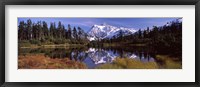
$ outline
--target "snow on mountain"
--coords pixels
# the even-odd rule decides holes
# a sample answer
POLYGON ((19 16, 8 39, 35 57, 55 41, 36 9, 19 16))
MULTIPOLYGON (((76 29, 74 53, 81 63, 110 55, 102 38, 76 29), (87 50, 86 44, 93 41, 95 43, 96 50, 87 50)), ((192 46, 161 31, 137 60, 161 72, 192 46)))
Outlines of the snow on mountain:
POLYGON ((132 34, 136 32, 138 30, 136 30, 132 28, 118 27, 105 24, 101 24, 103 25, 93 25, 91 29, 88 33, 88 38, 90 41, 95 40, 101 39, 99 40, 106 38, 112 38, 115 37, 113 36, 118 37, 121 32, 124 36, 132 34))
POLYGON ((167 26, 171 26, 173 22, 180 23, 182 23, 182 18, 178 18, 178 19, 173 20, 170 22, 168 22, 164 25, 167 26))
POLYGON ((177 20, 180 24, 182 22, 182 18, 178 18, 177 20))
MULTIPOLYGON (((117 52, 118 53, 114 53, 114 51, 101 49, 91 48, 89 48, 87 52, 86 50, 86 52, 88 56, 87 58, 90 58, 94 63, 95 64, 111 63, 118 57, 121 55, 121 54, 117 52)), ((123 55, 124 58, 128 58, 133 59, 144 62, 155 61, 153 58, 149 57, 149 59, 144 57, 143 55, 141 58, 137 55, 135 53, 129 52, 124 52, 123 55)))
MULTIPOLYGON (((103 23, 105 24, 97 25, 98 24, 93 25, 91 29, 87 34, 88 34, 88 38, 90 41, 94 40, 98 40, 99 38, 99 40, 107 38, 119 37, 121 32, 123 36, 129 35, 134 33, 138 31, 137 30, 133 28, 118 27, 110 25, 103 23)), ((182 18, 177 18, 179 19, 176 19, 172 21, 165 24, 165 26, 169 26, 173 24, 172 23, 176 22, 177 23, 182 23, 182 18)))

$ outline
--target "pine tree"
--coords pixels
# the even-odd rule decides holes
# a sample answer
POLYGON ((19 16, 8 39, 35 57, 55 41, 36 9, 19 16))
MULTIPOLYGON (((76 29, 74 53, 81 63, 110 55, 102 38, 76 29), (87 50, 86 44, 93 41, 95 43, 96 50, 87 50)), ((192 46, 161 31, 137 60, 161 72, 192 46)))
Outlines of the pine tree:
POLYGON ((124 40, 123 39, 123 31, 121 29, 119 33, 120 41, 124 40))
POLYGON ((70 40, 72 35, 71 31, 71 27, 69 23, 68 25, 68 31, 67 35, 68 33, 68 37, 70 40))
POLYGON ((46 22, 44 21, 42 22, 43 24, 42 28, 44 33, 44 37, 47 38, 49 35, 48 26, 46 22))
POLYGON ((52 41, 54 38, 54 27, 53 23, 50 23, 50 35, 52 41))
POLYGON ((78 27, 78 39, 80 40, 83 33, 84 33, 80 27, 78 27))
POLYGON ((62 30, 61 31, 63 40, 65 38, 66 34, 65 26, 63 24, 62 26, 62 30))
POLYGON ((140 40, 142 37, 142 32, 140 28, 138 31, 138 36, 140 40))
POLYGON ((55 21, 53 24, 53 37, 56 38, 58 37, 56 26, 55 21))
POLYGON ((44 34, 42 28, 41 21, 39 21, 38 24, 38 39, 40 40, 44 40, 44 34))
POLYGON ((25 29, 24 26, 24 21, 21 21, 18 27, 18 36, 19 40, 23 40, 24 38, 23 39, 24 29, 25 29))
POLYGON ((78 38, 77 31, 75 27, 73 29, 73 36, 76 40, 78 38))
POLYGON ((27 35, 28 33, 27 37, 29 38, 26 38, 32 40, 32 22, 29 18, 27 21, 27 35))
POLYGON ((58 27, 58 35, 61 40, 62 37, 62 25, 60 21, 59 20, 58 27))
POLYGON ((37 29, 36 31, 37 27, 35 23, 33 23, 32 26, 32 35, 33 39, 36 39, 37 34, 36 36, 37 33, 37 29))

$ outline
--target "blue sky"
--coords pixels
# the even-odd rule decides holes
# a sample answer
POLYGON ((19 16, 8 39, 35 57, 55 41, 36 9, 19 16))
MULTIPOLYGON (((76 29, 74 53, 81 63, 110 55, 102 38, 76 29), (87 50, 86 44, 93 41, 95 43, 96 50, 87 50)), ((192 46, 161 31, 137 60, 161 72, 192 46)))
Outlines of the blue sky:
POLYGON ((105 23, 111 25, 121 27, 133 28, 137 30, 140 29, 146 29, 148 27, 157 26, 161 26, 173 20, 178 19, 176 18, 47 18, 43 17, 45 18, 39 17, 41 18, 26 17, 28 18, 18 18, 18 26, 20 21, 25 21, 25 22, 29 19, 31 19, 33 23, 37 23, 37 21, 46 21, 48 25, 49 26, 51 22, 55 22, 57 27, 59 21, 61 21, 62 25, 63 23, 66 29, 68 24, 70 24, 72 28, 73 26, 78 27, 78 26, 82 28, 84 31, 88 32, 94 24, 101 24, 105 23))

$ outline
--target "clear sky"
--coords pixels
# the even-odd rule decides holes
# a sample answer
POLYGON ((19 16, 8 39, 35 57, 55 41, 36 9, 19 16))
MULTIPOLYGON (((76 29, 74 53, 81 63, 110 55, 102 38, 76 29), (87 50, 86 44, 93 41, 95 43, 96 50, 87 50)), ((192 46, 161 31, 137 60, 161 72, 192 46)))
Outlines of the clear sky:
POLYGON ((61 21, 62 25, 63 23, 66 29, 69 23, 71 26, 72 27, 78 27, 78 26, 82 28, 84 31, 88 32, 94 24, 101 24, 105 23, 111 25, 119 27, 122 27, 133 28, 137 30, 140 29, 146 29, 148 27, 157 26, 161 26, 173 20, 178 19, 176 18, 47 18, 43 17, 39 18, 28 17, 26 18, 18 18, 18 26, 20 21, 25 21, 25 22, 29 19, 31 19, 33 23, 37 23, 37 21, 46 21, 49 27, 51 22, 55 22, 57 27, 59 21, 61 21))

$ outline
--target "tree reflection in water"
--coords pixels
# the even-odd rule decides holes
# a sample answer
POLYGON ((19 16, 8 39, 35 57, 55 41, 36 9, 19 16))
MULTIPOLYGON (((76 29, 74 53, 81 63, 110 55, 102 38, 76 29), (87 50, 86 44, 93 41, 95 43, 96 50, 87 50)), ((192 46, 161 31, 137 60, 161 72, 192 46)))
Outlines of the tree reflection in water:
POLYGON ((156 61, 155 60, 155 53, 153 53, 152 49, 142 48, 141 50, 141 46, 138 50, 138 48, 129 47, 121 48, 108 47, 106 48, 66 48, 68 49, 64 48, 46 49, 45 48, 33 49, 20 49, 19 56, 20 54, 31 53, 36 53, 34 54, 40 53, 44 53, 46 57, 47 56, 49 56, 51 58, 68 58, 71 60, 73 60, 83 62, 87 65, 88 65, 89 68, 93 68, 99 64, 108 63, 112 63, 112 61, 116 58, 129 58, 141 61, 142 62, 156 61))

